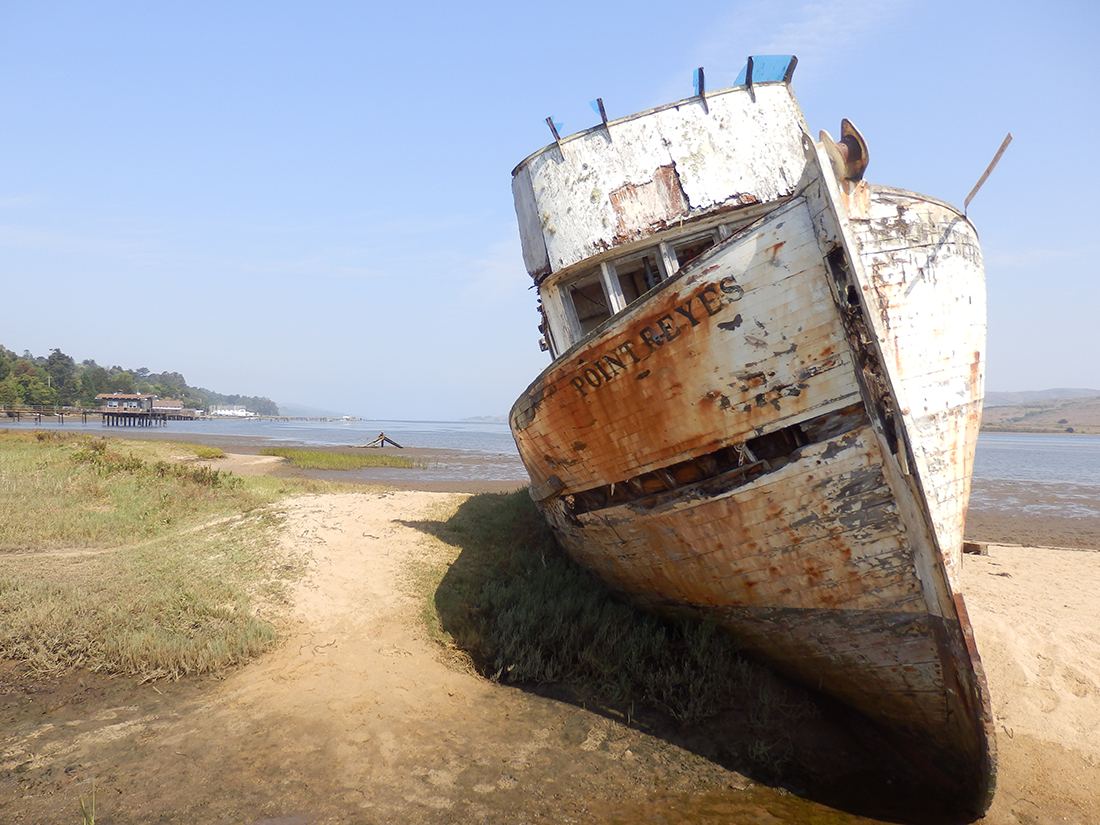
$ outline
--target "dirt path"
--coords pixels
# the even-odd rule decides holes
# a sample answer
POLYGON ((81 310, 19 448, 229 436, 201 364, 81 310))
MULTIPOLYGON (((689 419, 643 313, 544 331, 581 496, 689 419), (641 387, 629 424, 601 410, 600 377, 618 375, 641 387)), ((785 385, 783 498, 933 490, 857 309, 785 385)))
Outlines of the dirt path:
POLYGON ((307 497, 287 503, 287 540, 312 552, 311 573, 299 587, 293 627, 282 648, 224 680, 135 687, 127 681, 74 676, 11 703, 5 714, 9 738, 0 755, 0 821, 36 823, 79 821, 78 797, 96 788, 100 822, 261 823, 603 821, 600 806, 643 799, 653 789, 672 794, 744 781, 696 756, 577 708, 499 686, 446 666, 420 629, 417 604, 402 583, 407 555, 447 551, 416 529, 398 524, 455 506, 463 495, 398 492, 307 497))
MULTIPOLYGON (((410 525, 419 520, 444 518, 466 497, 447 493, 397 492, 310 496, 285 503, 287 545, 311 554, 310 571, 300 584, 286 644, 225 679, 136 686, 132 681, 75 674, 55 682, 29 683, 0 668, 0 718, 7 736, 0 748, 0 823, 80 822, 79 799, 96 790, 99 823, 240 823, 260 825, 319 825, 323 823, 572 823, 865 822, 759 788, 702 756, 575 706, 492 684, 442 663, 438 648, 425 637, 407 575, 409 558, 453 558, 455 551, 410 525)), ((964 578, 995 700, 1003 779, 988 825, 1036 825, 1099 822, 1100 772, 1097 611, 1089 596, 1100 586, 1100 555, 1043 556, 996 548, 991 556, 967 561, 964 578), (1083 594, 1050 606, 1035 593, 1064 590, 1069 581, 1083 594), (1088 660, 1082 667, 1065 667, 1067 658, 1088 660)))

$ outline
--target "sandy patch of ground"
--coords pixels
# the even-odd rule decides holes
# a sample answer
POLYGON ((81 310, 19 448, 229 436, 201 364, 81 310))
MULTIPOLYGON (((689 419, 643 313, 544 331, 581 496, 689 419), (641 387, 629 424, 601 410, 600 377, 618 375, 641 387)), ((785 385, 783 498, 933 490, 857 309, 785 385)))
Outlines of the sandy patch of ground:
POLYGON ((249 476, 271 474, 273 470, 285 463, 286 459, 279 456, 268 456, 234 453, 228 453, 215 461, 207 461, 201 462, 218 470, 244 476, 249 476))
MULTIPOLYGON (((269 825, 316 825, 320 823, 691 822, 868 822, 750 785, 742 776, 671 742, 583 708, 491 683, 443 663, 438 647, 425 638, 407 573, 409 560, 455 553, 414 526, 417 521, 443 518, 464 495, 402 491, 303 497, 285 503, 287 548, 310 555, 310 573, 301 582, 285 645, 222 681, 202 680, 146 685, 75 674, 57 682, 33 683, 0 669, 0 717, 6 736, 0 748, 0 821, 7 823, 79 822, 78 798, 95 786, 100 823, 251 823, 269 825)), ((1100 736, 1100 623, 1093 595, 1100 589, 1100 553, 994 547, 987 557, 967 557, 962 570, 966 596, 990 683, 999 737, 1001 782, 987 825, 1100 822, 1100 736)))
POLYGON ((964 593, 990 689, 997 736, 1000 768, 997 794, 985 823, 1100 823, 1100 602, 1100 552, 992 545, 987 556, 965 556, 962 578, 964 593))

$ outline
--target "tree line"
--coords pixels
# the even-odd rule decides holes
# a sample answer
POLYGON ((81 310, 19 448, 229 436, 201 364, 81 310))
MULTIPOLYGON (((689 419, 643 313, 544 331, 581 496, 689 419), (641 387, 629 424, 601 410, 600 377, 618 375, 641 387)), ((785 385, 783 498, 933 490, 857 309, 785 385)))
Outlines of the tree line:
POLYGON ((96 396, 102 393, 148 394, 181 401, 185 407, 207 410, 215 406, 241 405, 252 412, 263 415, 279 415, 279 408, 270 398, 220 394, 204 388, 191 387, 179 372, 153 373, 145 367, 130 371, 119 366, 103 367, 90 358, 76 364, 75 359, 58 349, 53 349, 48 356, 35 356, 27 350, 20 356, 0 345, 0 408, 17 406, 84 407, 99 407, 96 396))

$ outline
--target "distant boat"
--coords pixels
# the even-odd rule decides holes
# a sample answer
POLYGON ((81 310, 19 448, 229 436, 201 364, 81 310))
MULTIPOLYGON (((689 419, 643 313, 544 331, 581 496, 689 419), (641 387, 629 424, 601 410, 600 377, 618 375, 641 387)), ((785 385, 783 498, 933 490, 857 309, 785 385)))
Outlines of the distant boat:
POLYGON ((929 781, 930 798, 959 817, 976 818, 990 805, 995 782, 995 749, 988 693, 957 579, 983 392, 985 315, 983 264, 975 230, 963 213, 938 200, 862 181, 869 149, 856 128, 844 120, 838 142, 825 133, 813 140, 790 87, 794 57, 756 57, 733 86, 603 124, 546 146, 514 169, 513 187, 526 267, 539 288, 544 346, 555 359, 513 406, 509 421, 536 500, 568 553, 643 608, 712 619, 777 670, 848 703, 887 730, 929 781))

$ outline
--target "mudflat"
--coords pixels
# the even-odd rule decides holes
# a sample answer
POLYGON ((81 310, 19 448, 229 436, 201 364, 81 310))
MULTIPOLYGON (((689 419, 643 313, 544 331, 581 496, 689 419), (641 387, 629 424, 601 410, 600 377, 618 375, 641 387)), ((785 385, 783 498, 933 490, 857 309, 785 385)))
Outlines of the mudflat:
MULTIPOLYGON (((283 619, 285 640, 277 649, 223 678, 144 683, 77 672, 57 680, 35 681, 9 663, 0 666, 0 706, 5 734, 0 749, 0 822, 25 823, 80 821, 79 800, 95 794, 98 823, 243 823, 297 825, 324 823, 686 822, 874 822, 760 787, 683 739, 574 702, 496 684, 470 671, 427 638, 412 572, 420 562, 448 564, 460 551, 438 540, 424 525, 445 520, 471 492, 367 490, 296 498, 282 503, 286 552, 309 555, 308 572, 295 587, 293 614, 283 619)), ((964 557, 963 588, 989 682, 998 736, 999 786, 986 824, 1100 822, 1100 641, 1100 552, 993 544, 987 555, 964 557)), ((237 451, 218 466, 238 472, 270 472, 282 465, 237 451)), ((1060 544, 1057 519, 1045 527, 1052 544, 1060 544)))

